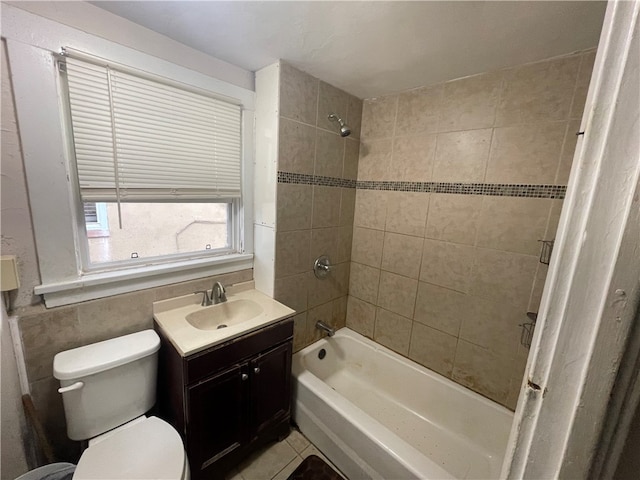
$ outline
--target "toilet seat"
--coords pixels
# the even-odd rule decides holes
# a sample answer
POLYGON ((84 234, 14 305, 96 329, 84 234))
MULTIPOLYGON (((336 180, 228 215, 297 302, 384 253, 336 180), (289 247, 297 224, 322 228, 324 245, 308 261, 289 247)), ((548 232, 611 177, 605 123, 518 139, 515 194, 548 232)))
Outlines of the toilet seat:
POLYGON ((176 430, 167 423, 156 417, 150 417, 133 423, 130 427, 122 429, 91 445, 82 455, 76 469, 73 480, 144 480, 148 479, 177 480, 184 478, 186 462, 184 448, 180 437, 176 430))

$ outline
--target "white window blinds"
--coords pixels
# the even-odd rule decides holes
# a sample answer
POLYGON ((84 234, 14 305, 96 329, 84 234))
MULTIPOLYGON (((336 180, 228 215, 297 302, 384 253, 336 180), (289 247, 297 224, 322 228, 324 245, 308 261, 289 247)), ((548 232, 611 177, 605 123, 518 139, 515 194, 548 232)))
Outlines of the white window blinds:
POLYGON ((93 202, 204 201, 224 201, 241 197, 241 111, 240 106, 118 70, 72 58, 66 58, 66 68, 75 152, 81 197, 85 201, 93 202))

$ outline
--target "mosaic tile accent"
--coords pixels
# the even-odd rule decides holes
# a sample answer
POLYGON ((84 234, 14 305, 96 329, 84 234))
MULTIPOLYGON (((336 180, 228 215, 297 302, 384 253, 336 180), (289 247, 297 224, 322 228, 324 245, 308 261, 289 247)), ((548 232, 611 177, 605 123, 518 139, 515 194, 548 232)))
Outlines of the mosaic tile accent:
POLYGON ((470 195, 502 196, 538 198, 564 199, 566 192, 566 186, 560 185, 503 184, 467 183, 433 182, 372 181, 360 181, 330 177, 284 172, 278 171, 278 183, 288 183, 363 189, 368 190, 375 190, 428 193, 444 193, 470 195))
POLYGON ((278 183, 301 184, 323 186, 329 186, 347 188, 356 188, 357 181, 356 180, 322 176, 286 172, 278 171, 278 183))

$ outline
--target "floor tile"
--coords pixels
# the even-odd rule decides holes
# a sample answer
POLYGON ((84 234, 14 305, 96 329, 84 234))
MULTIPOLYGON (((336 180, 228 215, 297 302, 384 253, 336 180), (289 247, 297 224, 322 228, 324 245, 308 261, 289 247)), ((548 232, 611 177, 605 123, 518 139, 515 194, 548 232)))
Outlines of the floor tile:
POLYGON ((289 464, 293 460, 297 457, 295 450, 285 441, 271 444, 265 448, 255 453, 239 466, 240 474, 244 480, 270 480, 289 464))
POLYGON ((299 454, 311 444, 298 430, 292 429, 290 434, 286 439, 288 443, 292 446, 295 451, 299 454))
POLYGON ((287 480, 288 478, 302 462, 303 458, 297 455, 293 460, 282 469, 272 480, 287 480))

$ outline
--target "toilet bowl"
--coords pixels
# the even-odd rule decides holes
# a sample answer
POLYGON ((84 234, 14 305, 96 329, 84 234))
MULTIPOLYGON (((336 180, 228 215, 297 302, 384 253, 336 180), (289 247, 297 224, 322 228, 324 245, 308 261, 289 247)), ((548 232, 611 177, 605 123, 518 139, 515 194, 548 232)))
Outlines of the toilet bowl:
POLYGON ((152 329, 61 352, 54 357, 54 377, 60 381, 68 435, 72 440, 89 440, 88 447, 82 454, 72 480, 188 480, 190 476, 187 459, 181 437, 171 425, 159 418, 145 415, 155 403, 158 352, 160 345, 159 337, 152 329))

